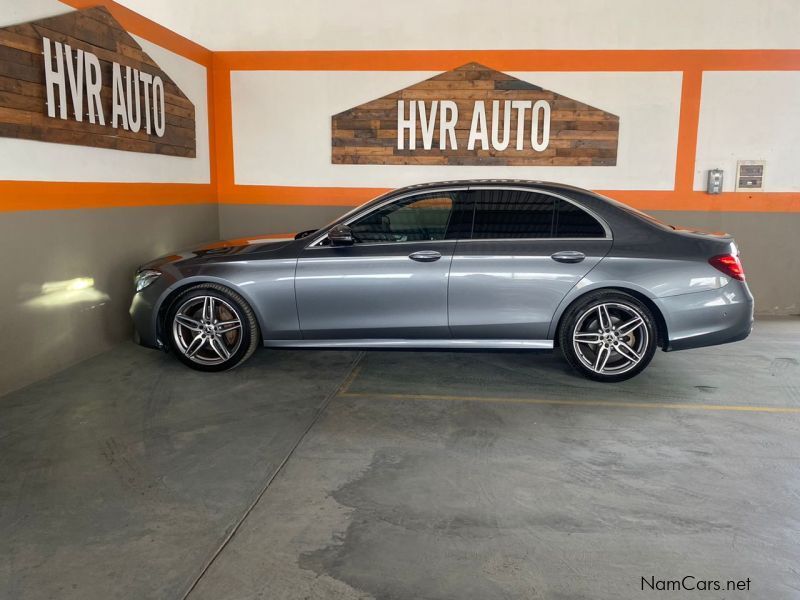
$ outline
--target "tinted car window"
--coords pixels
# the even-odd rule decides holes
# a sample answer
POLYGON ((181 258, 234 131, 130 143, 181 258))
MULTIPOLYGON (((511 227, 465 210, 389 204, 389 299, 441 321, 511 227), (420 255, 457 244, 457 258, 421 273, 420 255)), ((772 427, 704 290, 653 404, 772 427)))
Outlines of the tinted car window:
POLYGON ((475 192, 469 192, 463 191, 454 195, 455 202, 446 234, 446 239, 466 239, 470 238, 473 225, 475 192))
POLYGON ((409 197, 376 210, 349 224, 355 243, 384 243, 441 240, 445 238, 454 203, 454 194, 447 192, 436 192, 409 197))
POLYGON ((602 238, 606 236, 605 231, 601 224, 592 216, 581 208, 569 202, 558 198, 555 222, 555 237, 568 238, 602 238))
POLYGON ((474 224, 472 237, 478 239, 497 238, 544 238, 551 237, 554 216, 555 198, 549 195, 534 192, 498 189, 476 191, 474 224))

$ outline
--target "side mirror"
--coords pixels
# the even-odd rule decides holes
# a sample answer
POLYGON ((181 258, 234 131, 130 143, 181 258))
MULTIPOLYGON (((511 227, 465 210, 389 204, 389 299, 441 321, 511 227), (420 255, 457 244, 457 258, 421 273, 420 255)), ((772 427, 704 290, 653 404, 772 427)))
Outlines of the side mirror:
POLYGON ((346 246, 353 245, 354 241, 351 229, 345 225, 335 225, 328 233, 328 238, 333 246, 346 246))

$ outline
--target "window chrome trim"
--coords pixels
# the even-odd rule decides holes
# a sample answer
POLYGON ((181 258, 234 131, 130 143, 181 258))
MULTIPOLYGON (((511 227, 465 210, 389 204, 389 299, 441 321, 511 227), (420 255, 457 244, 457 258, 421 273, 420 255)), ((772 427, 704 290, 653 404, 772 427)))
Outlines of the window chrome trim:
POLYGON ((437 244, 452 243, 454 244, 461 241, 470 241, 465 239, 444 239, 442 240, 430 240, 408 241, 386 242, 360 243, 356 243, 352 245, 334 246, 325 246, 307 247, 306 249, 316 250, 319 249, 329 249, 334 247, 338 248, 385 247, 389 245, 423 244, 437 244))
MULTIPOLYGON (((333 225, 348 225, 363 216, 365 216, 388 205, 405 199, 411 197, 446 192, 461 191, 465 191, 469 189, 469 185, 463 185, 459 186, 451 186, 422 190, 413 190, 396 196, 392 196, 374 206, 359 212, 341 222, 337 222, 333 225)), ((408 243, 420 243, 450 241, 458 241, 454 239, 452 240, 427 240, 411 242, 389 242, 365 244, 361 243, 356 245, 361 247, 369 245, 380 245, 408 243)), ((318 245, 328 236, 327 231, 307 245, 305 249, 330 248, 330 246, 322 246, 318 245)))
MULTIPOLYGON (((370 208, 356 213, 342 222, 337 222, 333 225, 348 225, 359 218, 393 203, 414 196, 444 192, 490 190, 534 192, 557 198, 569 203, 584 211, 597 220, 604 229, 605 237, 530 237, 508 238, 465 238, 403 242, 366 243, 354 244, 360 247, 375 246, 384 246, 388 244, 408 244, 454 242, 485 242, 508 241, 609 241, 613 240, 612 232, 606 221, 594 211, 565 196, 533 186, 514 186, 482 185, 471 185, 449 186, 423 190, 415 190, 391 197, 370 208)), ((304 250, 312 249, 329 248, 333 246, 320 246, 321 242, 328 237, 326 232, 305 246, 304 250)))
POLYGON ((553 237, 544 237, 540 238, 474 238, 453 240, 461 243, 482 242, 522 242, 526 243, 537 242, 548 242, 571 241, 575 242, 582 241, 600 242, 613 241, 611 237, 561 237, 557 238, 553 237))

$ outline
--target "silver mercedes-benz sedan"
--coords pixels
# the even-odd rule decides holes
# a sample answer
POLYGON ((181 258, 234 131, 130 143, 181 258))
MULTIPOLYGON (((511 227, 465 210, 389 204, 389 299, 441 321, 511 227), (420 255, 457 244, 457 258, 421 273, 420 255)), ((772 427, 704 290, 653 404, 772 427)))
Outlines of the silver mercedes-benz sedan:
POLYGON ((445 182, 406 187, 376 198, 325 227, 284 239, 259 238, 221 242, 161 258, 140 267, 135 277, 136 292, 130 310, 140 344, 170 350, 188 366, 205 371, 229 370, 247 359, 259 345, 288 348, 561 349, 568 363, 587 378, 610 382, 632 378, 649 364, 657 347, 669 351, 734 342, 748 337, 753 324, 753 302, 733 238, 729 236, 674 228, 632 208, 589 191, 554 183, 494 180, 445 182))

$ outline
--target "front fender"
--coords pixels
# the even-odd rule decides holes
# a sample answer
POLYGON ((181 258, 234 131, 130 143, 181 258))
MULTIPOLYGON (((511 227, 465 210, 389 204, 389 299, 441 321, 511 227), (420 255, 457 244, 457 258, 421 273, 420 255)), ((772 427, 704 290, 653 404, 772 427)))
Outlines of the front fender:
POLYGON ((300 339, 300 331, 294 292, 294 278, 297 259, 276 259, 265 261, 240 261, 193 266, 184 270, 172 264, 163 269, 166 284, 153 304, 153 324, 157 329, 159 316, 178 291, 186 287, 204 283, 213 283, 230 288, 246 300, 254 312, 263 339, 300 339))

